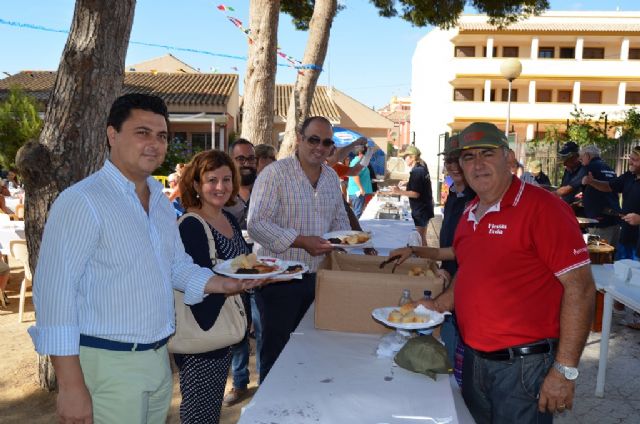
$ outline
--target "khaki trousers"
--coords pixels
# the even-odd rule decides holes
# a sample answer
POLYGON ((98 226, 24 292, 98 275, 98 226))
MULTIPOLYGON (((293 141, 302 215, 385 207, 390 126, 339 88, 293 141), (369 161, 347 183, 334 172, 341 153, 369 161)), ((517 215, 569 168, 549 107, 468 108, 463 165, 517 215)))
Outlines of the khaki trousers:
POLYGON ((172 396, 172 377, 166 345, 156 350, 127 352, 113 351, 80 346, 80 360, 85 382, 91 395, 94 424, 147 424, 165 423, 172 396))

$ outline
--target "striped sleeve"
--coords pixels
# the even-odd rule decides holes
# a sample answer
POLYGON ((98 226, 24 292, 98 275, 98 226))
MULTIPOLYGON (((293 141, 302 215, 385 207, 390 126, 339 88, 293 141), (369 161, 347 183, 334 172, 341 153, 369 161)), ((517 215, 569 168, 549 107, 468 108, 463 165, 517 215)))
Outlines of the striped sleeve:
POLYGON ((100 227, 97 217, 90 204, 80 191, 62 193, 52 206, 45 228, 33 285, 33 299, 38 315, 37 327, 32 327, 29 331, 36 349, 40 354, 61 355, 77 355, 79 351, 79 334, 77 301, 80 281, 85 272, 92 253, 99 238, 100 227))

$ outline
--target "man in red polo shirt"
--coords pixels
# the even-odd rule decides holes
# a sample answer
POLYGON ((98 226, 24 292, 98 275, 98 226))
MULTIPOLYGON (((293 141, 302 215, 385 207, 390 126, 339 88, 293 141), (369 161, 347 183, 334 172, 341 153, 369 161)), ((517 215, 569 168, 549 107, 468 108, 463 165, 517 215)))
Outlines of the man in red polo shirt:
POLYGON ((551 423, 555 412, 561 412, 572 407, 578 363, 588 335, 593 313, 595 289, 587 250, 574 215, 568 206, 552 194, 540 188, 524 182, 511 175, 508 165, 512 159, 505 136, 497 127, 488 123, 473 123, 461 133, 459 139, 461 154, 459 161, 467 181, 478 196, 466 209, 458 225, 452 250, 459 264, 459 270, 451 287, 428 305, 439 311, 452 310, 454 306, 462 337, 466 345, 463 373, 463 398, 477 423, 551 423))

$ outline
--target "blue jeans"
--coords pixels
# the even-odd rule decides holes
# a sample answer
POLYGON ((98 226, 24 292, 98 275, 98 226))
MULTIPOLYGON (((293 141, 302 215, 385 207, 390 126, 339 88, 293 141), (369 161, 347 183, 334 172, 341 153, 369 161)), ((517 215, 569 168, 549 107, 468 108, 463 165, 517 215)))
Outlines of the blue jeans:
MULTIPOLYGON (((249 383, 249 338, 247 334, 243 340, 237 344, 231 347, 232 359, 231 369, 233 378, 233 387, 239 389, 246 389, 249 383)), ((262 346, 262 329, 259 309, 258 305, 259 297, 255 292, 249 293, 250 308, 256 342, 256 365, 258 376, 260 372, 260 362, 259 353, 262 346)))
POLYGON ((365 196, 364 195, 360 196, 358 195, 350 195, 349 198, 353 211, 356 217, 358 218, 362 215, 364 207, 365 200, 365 196))
POLYGON ((454 315, 447 315, 442 325, 441 330, 441 338, 444 343, 450 363, 453 367, 455 363, 455 353, 457 345, 461 341, 455 320, 454 315))
POLYGON ((624 245, 621 243, 619 243, 616 249, 615 260, 627 259, 638 260, 636 253, 637 246, 633 245, 624 245))
POLYGON ((516 357, 508 361, 499 361, 484 359, 478 356, 471 348, 467 347, 464 353, 463 378, 462 393, 466 404, 477 424, 526 424, 530 423, 545 424, 554 422, 552 414, 538 412, 538 395, 544 379, 555 361, 553 352, 516 357))

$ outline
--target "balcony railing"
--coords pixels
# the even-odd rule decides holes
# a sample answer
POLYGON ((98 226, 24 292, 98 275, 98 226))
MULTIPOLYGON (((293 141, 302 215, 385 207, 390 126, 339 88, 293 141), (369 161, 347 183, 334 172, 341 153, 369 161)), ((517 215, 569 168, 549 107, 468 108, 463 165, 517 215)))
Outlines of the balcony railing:
MULTIPOLYGON (((570 103, 511 103, 511 121, 524 120, 563 120, 571 118, 571 113, 574 109, 574 105, 570 103)), ((507 110, 507 102, 453 102, 453 110, 455 118, 459 119, 480 118, 485 118, 489 120, 502 119, 506 118, 507 110)), ((609 104, 581 104, 577 106, 582 109, 585 113, 593 114, 597 116, 602 112, 609 114, 612 119, 622 118, 624 110, 628 109, 630 106, 611 105, 609 104)))
MULTIPOLYGON (((520 58, 523 70, 520 79, 540 79, 537 77, 557 78, 568 77, 580 76, 592 79, 601 79, 605 81, 622 77, 627 79, 638 80, 638 69, 640 65, 640 61, 636 60, 625 61, 604 59, 600 60, 586 60, 578 61, 574 59, 530 59, 520 58)), ((506 58, 453 58, 452 64, 458 77, 468 76, 487 76, 492 75, 501 78, 500 65, 506 58)))

